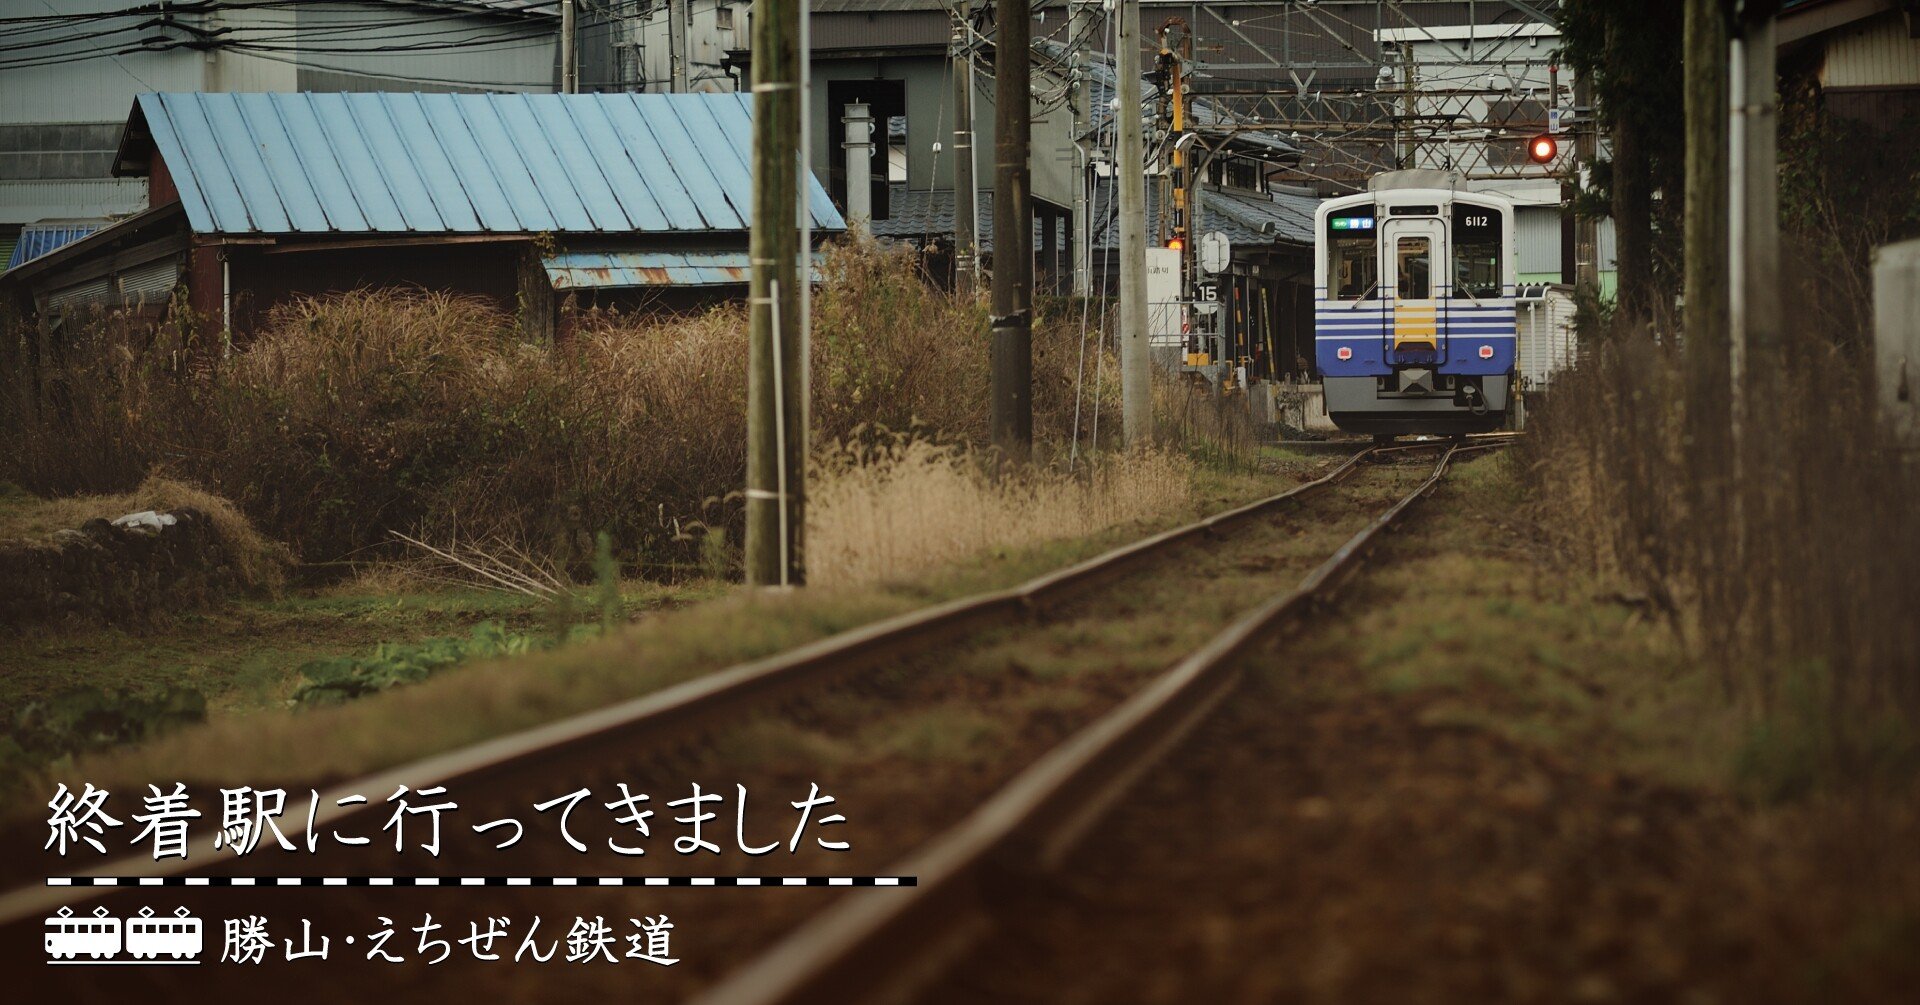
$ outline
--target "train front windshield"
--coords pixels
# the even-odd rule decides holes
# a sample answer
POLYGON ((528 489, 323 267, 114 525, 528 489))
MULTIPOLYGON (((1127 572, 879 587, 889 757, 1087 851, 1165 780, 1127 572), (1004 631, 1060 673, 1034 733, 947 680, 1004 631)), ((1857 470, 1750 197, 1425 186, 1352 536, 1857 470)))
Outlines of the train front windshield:
POLYGON ((1372 207, 1331 218, 1329 263, 1334 299, 1354 301, 1374 297, 1379 287, 1379 263, 1377 235, 1372 207))

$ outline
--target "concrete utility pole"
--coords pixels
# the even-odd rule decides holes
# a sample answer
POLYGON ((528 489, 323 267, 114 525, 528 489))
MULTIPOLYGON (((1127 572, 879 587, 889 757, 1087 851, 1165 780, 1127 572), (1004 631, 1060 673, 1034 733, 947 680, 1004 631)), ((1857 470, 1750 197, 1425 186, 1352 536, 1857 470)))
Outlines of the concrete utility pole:
MULTIPOLYGON (((1589 111, 1593 106, 1593 90, 1591 76, 1581 72, 1575 78, 1574 97, 1577 114, 1575 129, 1575 150, 1576 168, 1583 180, 1596 159, 1598 151, 1598 123, 1589 111)), ((1599 293, 1598 221, 1592 215, 1580 214, 1575 221, 1576 291, 1597 297, 1599 293)))
POLYGON ((994 265, 992 274, 991 431, 993 442, 1015 457, 1025 459, 1032 444, 1031 378, 1031 343, 1033 244, 1030 180, 1031 16, 1029 0, 996 0, 995 98, 996 166, 994 212, 994 265))
MULTIPOLYGON (((1748 0, 1743 4, 1741 36, 1735 41, 1731 132, 1732 138, 1731 193, 1736 206, 1732 222, 1731 299, 1735 380, 1751 394, 1765 394, 1761 386, 1776 373, 1782 332, 1780 277, 1780 209, 1778 184, 1777 27, 1778 0, 1748 0)), ((1736 397, 1735 408, 1738 415, 1744 394, 1736 397)))
POLYGON ((750 320, 745 568, 750 586, 796 586, 804 581, 803 547, 806 445, 806 364, 800 305, 807 292, 798 221, 800 184, 807 169, 800 156, 801 0, 759 0, 752 19, 753 159, 753 201, 751 241, 750 320))
POLYGON ((1143 108, 1140 57, 1140 0, 1120 0, 1118 11, 1116 67, 1118 108, 1114 112, 1118 133, 1114 169, 1118 177, 1118 200, 1120 299, 1119 350, 1122 378, 1123 431, 1126 443, 1133 448, 1152 443, 1151 365, 1146 277, 1146 232, 1145 155, 1142 131, 1143 108))
POLYGON ((575 0, 561 0, 560 7, 561 18, 560 37, 561 67, 561 93, 578 93, 575 0))
POLYGON ((850 235, 859 241, 871 237, 872 203, 872 120, 869 106, 864 103, 851 103, 846 106, 843 121, 845 128, 845 168, 847 184, 847 221, 850 235))
POLYGON ((1089 154, 1092 144, 1092 127, 1091 100, 1093 89, 1091 62, 1092 39, 1099 0, 1070 0, 1068 37, 1071 47, 1070 58, 1074 87, 1071 104, 1073 116, 1071 134, 1075 150, 1075 186, 1072 196, 1073 243, 1072 262, 1073 277, 1072 290, 1074 296, 1085 297, 1091 294, 1092 213, 1089 192, 1089 154))
POLYGON ((1876 248, 1872 263, 1874 306, 1876 386, 1880 415, 1908 450, 1920 450, 1920 240, 1876 248))
POLYGON ((675 94, 689 91, 687 7, 692 0, 667 0, 670 67, 670 88, 675 94))
POLYGON ((978 268, 975 139, 973 104, 974 81, 969 32, 970 0, 956 0, 951 53, 955 95, 954 153, 955 225, 954 269, 956 294, 963 299, 974 298, 978 285, 978 268))

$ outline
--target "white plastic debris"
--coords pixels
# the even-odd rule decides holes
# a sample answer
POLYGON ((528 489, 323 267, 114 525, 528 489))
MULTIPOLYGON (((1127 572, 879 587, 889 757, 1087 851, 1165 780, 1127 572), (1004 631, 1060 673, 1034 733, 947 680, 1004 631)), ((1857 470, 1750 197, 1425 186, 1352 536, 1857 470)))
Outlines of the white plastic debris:
POLYGON ((139 530, 158 531, 163 528, 177 523, 176 517, 170 513, 165 514, 150 510, 126 514, 112 521, 113 526, 139 530))

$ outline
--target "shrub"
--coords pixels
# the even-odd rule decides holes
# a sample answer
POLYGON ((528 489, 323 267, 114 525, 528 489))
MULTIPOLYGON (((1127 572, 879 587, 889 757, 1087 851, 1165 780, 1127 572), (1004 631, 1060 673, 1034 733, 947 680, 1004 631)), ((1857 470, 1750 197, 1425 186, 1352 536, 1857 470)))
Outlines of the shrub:
MULTIPOLYGON (((1800 775, 1843 776, 1903 744, 1886 741, 1889 716, 1920 724, 1920 620, 1914 617, 1911 570, 1920 564, 1920 525, 1911 518, 1920 490, 1920 466, 1877 421, 1867 362, 1812 324, 1788 324, 1789 341, 1774 366, 1755 366, 1741 446, 1734 457, 1718 457, 1692 431, 1683 353, 1640 332, 1618 332, 1590 343, 1576 369, 1556 377, 1548 402, 1534 414, 1525 458, 1545 524, 1561 528, 1563 542, 1599 567, 1638 582, 1673 616, 1692 647, 1719 674, 1727 695, 1751 710, 1759 725, 1752 764, 1793 764, 1800 775), (1809 720, 1828 732, 1816 741, 1805 733, 1809 720), (1833 762, 1816 770, 1803 762, 1816 754, 1833 762), (1808 667, 1818 667, 1818 688, 1810 688, 1808 667), (1790 749, 1784 761, 1759 755, 1790 749)), ((1797 787, 1769 783, 1765 788, 1782 793, 1797 787)))
MULTIPOLYGON (((509 317, 478 300, 417 290, 363 290, 281 305, 252 340, 226 357, 196 347, 184 322, 147 330, 113 317, 78 326, 55 354, 32 362, 28 334, 16 327, 0 345, 10 358, 0 395, 0 476, 39 493, 124 492, 160 468, 231 498, 264 532, 289 543, 307 563, 365 559, 392 551, 391 529, 434 540, 501 538, 579 574, 591 568, 597 532, 610 533, 616 555, 647 567, 725 566, 710 541, 737 539, 740 516, 737 495, 745 465, 746 317, 738 304, 680 316, 594 311, 577 316, 569 334, 552 343, 523 340, 509 317)), ((985 309, 926 286, 910 253, 836 247, 826 258, 827 281, 815 297, 812 357, 814 443, 839 443, 875 428, 936 430, 942 441, 979 444, 987 434, 988 340, 985 309)), ((1047 301, 1034 336, 1036 436, 1064 448, 1079 428, 1083 450, 1100 414, 1107 444, 1117 442, 1118 368, 1085 336, 1100 326, 1081 301, 1047 301)))

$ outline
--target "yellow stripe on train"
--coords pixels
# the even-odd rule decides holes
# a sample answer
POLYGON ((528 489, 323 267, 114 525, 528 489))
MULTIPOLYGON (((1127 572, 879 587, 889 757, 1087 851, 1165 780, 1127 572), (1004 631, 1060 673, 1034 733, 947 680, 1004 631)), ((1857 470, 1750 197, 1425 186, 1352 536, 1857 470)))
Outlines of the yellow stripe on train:
POLYGON ((1412 346, 1437 350, 1437 309, 1432 307, 1394 306, 1394 349, 1412 346))

